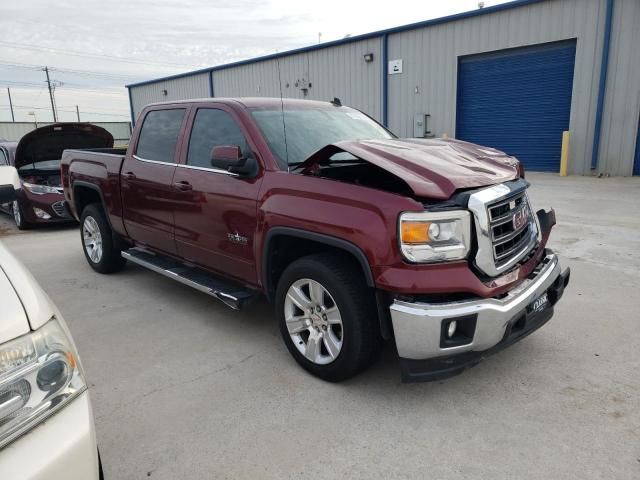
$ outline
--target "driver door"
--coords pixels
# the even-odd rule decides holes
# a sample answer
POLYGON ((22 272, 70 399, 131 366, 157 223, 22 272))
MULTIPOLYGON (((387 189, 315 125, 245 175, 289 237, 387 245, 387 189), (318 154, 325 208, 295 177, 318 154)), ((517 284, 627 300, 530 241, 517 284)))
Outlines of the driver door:
POLYGON ((176 191, 176 207, 174 211, 175 238, 178 255, 187 261, 249 284, 257 284, 254 252, 254 239, 257 223, 257 199, 262 178, 262 170, 253 178, 245 178, 211 166, 211 152, 213 147, 235 145, 241 147, 243 155, 256 157, 255 148, 247 141, 249 137, 231 110, 222 105, 218 108, 206 107, 199 108, 192 114, 191 129, 188 145, 183 150, 183 157, 177 167, 173 181, 176 191))

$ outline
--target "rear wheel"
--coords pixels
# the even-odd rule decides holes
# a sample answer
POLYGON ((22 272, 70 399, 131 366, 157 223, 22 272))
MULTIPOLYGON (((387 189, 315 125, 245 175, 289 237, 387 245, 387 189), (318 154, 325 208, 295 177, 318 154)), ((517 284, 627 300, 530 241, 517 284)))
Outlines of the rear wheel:
POLYGON ((288 349, 297 362, 309 372, 325 380, 335 382, 350 378, 370 365, 375 359, 380 349, 381 341, 373 293, 365 284, 359 269, 348 257, 332 253, 324 253, 301 258, 287 267, 279 281, 276 296, 276 307, 282 336, 288 349))
POLYGON ((12 204, 12 211, 14 219, 16 225, 19 230, 24 230, 28 229, 32 226, 25 220, 22 209, 18 201, 14 200, 12 204))
POLYGON ((121 270, 127 261, 121 255, 121 250, 115 244, 112 231, 101 206, 97 204, 91 204, 84 208, 81 216, 80 225, 80 231, 84 254, 90 266, 96 271, 102 273, 112 273, 121 270))

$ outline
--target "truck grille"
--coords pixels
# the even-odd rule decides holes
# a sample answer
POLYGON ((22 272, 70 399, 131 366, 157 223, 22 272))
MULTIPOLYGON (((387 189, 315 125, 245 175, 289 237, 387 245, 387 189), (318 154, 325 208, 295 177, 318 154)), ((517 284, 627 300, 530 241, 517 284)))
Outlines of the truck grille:
POLYGON ((532 223, 531 213, 525 192, 520 193, 497 203, 488 206, 490 229, 494 260, 497 267, 504 265, 523 252, 521 250, 531 242, 532 232, 532 223))
POLYGON ((515 181, 496 185, 475 192, 469 197, 468 206, 474 217, 475 228, 477 237, 477 248, 475 264, 480 270, 491 277, 495 277, 508 271, 527 256, 538 242, 538 230, 537 223, 531 209, 526 191, 528 184, 523 180, 515 181))
POLYGON ((53 211, 60 217, 66 218, 69 217, 64 201, 55 202, 52 206, 53 211))

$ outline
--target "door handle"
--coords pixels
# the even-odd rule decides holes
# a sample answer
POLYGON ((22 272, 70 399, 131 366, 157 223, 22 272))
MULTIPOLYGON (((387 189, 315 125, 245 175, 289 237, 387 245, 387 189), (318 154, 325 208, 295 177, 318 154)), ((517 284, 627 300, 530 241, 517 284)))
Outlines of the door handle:
POLYGON ((127 180, 132 180, 136 179, 136 175, 132 172, 127 172, 122 174, 122 176, 127 180))
POLYGON ((180 182, 175 182, 173 183, 173 187, 177 190, 184 192, 190 191, 192 190, 192 186, 189 182, 185 181, 178 181, 180 182))

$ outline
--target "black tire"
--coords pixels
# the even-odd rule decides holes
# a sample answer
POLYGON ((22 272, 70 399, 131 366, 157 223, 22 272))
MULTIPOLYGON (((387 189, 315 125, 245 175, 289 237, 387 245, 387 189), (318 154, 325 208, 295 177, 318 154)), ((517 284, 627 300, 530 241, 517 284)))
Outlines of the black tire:
POLYGON ((371 365, 375 360, 381 348, 382 340, 379 329, 374 293, 365 283, 361 270, 349 256, 333 253, 321 253, 304 257, 293 262, 285 270, 279 280, 275 299, 276 313, 284 342, 292 356, 305 370, 322 379, 332 382, 339 382, 352 377, 371 365), (285 300, 290 287, 300 279, 310 279, 319 283, 329 294, 338 308, 342 319, 341 335, 342 345, 338 355, 331 363, 320 365, 309 360, 296 346, 289 333, 285 319, 285 300))
POLYGON ((80 221, 80 231, 81 243, 85 257, 91 268, 100 273, 111 273, 119 271, 124 268, 126 261, 121 255, 121 249, 114 243, 114 236, 103 210, 99 204, 90 204, 83 209, 80 221), (93 258, 89 255, 90 248, 85 245, 85 225, 90 225, 94 231, 97 226, 100 235, 101 247, 101 253, 93 258))
POLYGON ((100 453, 98 448, 98 454, 97 452, 98 458, 98 462, 99 476, 99 480, 104 480, 103 466, 102 465, 100 453))
POLYGON ((15 200, 12 204, 11 208, 13 217, 17 227, 20 230, 27 230, 32 228, 32 224, 26 221, 24 215, 24 211, 18 200, 15 200))

